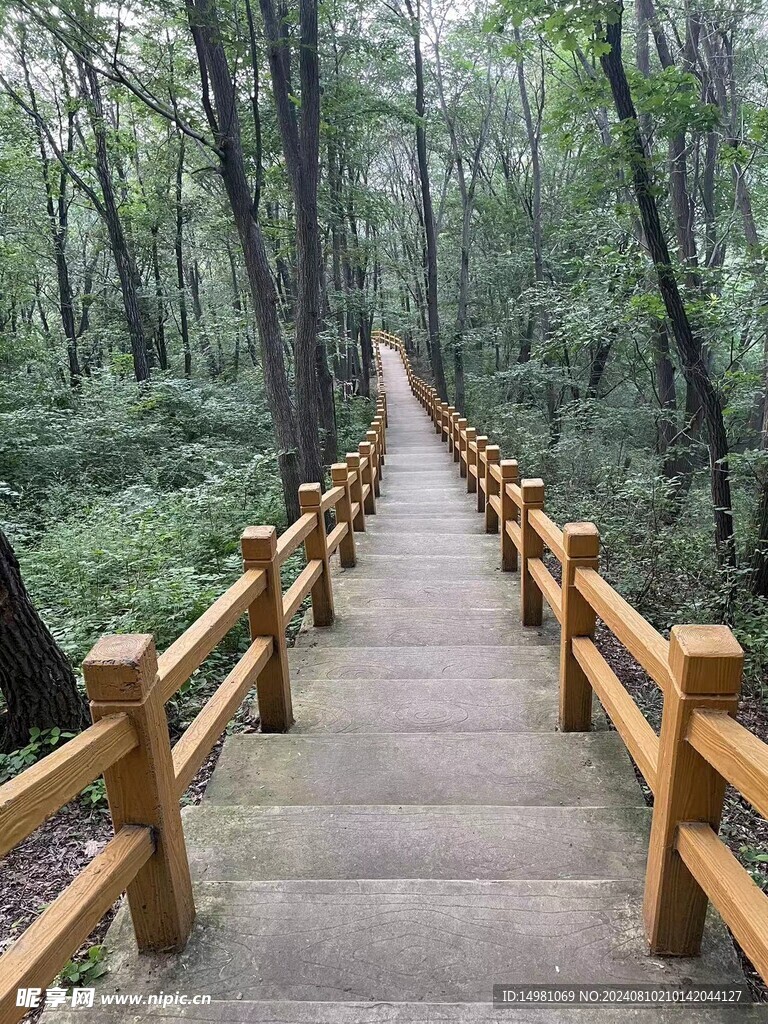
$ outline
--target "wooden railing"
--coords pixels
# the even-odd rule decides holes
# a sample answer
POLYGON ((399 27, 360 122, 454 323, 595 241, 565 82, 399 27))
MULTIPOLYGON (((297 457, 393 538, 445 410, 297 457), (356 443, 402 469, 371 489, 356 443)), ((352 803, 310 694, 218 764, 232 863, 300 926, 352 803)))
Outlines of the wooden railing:
POLYGON ((595 692, 654 795, 644 901, 645 930, 653 954, 695 955, 700 952, 708 900, 714 905, 764 980, 768 980, 768 898, 717 835, 728 782, 761 814, 768 817, 768 746, 736 721, 744 653, 726 626, 683 625, 673 627, 667 641, 599 575, 599 532, 593 523, 569 523, 561 529, 544 513, 544 482, 539 479, 520 479, 516 460, 500 460, 499 451, 415 373, 403 343, 393 335, 379 331, 377 339, 400 353, 412 391, 429 415, 484 516, 486 532, 500 534, 502 569, 520 572, 521 618, 525 626, 541 626, 544 600, 560 625, 559 725, 562 731, 588 731, 592 723, 592 696, 595 692), (598 617, 662 690, 664 703, 660 736, 655 732, 592 639, 598 617), (561 564, 561 584, 544 562, 545 550, 561 564))
POLYGON ((374 348, 378 388, 375 418, 359 449, 331 468, 332 487, 323 494, 318 483, 300 487, 301 517, 278 538, 274 526, 247 527, 242 536, 243 573, 235 583, 158 658, 152 635, 111 636, 100 639, 83 662, 83 673, 94 723, 71 741, 0 788, 0 858, 103 774, 115 834, 105 847, 0 958, 0 1024, 18 1021, 26 1011, 16 1005, 18 988, 46 988, 122 892, 126 891, 139 951, 180 950, 186 944, 196 915, 179 804, 180 798, 249 691, 256 685, 262 732, 284 732, 293 720, 285 627, 310 594, 315 627, 331 625, 334 614, 329 558, 338 551, 342 567, 356 565, 354 532, 364 530, 366 515, 375 513, 386 452, 387 405, 378 347, 374 348), (172 748, 164 706, 247 611, 251 645, 172 748), (304 542, 306 565, 286 593, 282 594, 280 566, 304 542), (335 512, 335 527, 326 534, 326 513, 335 512))

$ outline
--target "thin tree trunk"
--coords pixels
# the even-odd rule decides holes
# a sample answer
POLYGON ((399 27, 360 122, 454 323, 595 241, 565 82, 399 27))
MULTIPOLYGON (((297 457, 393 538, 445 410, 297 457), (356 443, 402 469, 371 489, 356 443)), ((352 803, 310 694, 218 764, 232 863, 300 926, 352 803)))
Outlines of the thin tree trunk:
POLYGON ((185 144, 185 137, 179 134, 179 153, 176 167, 175 188, 175 236, 174 245, 176 265, 181 339, 184 357, 184 376, 190 378, 192 370, 192 359, 186 298, 186 285, 183 246, 183 195, 182 191, 185 144))

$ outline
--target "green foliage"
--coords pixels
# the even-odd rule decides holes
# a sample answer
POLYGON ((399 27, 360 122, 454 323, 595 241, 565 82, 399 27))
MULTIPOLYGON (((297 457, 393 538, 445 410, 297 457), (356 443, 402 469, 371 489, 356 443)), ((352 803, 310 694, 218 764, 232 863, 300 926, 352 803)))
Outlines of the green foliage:
POLYGON ((84 957, 69 960, 60 973, 58 981, 63 987, 90 987, 99 978, 108 973, 107 958, 107 947, 103 945, 95 945, 90 947, 84 957))
POLYGON ((0 784, 7 782, 50 753, 62 742, 72 737, 72 733, 63 732, 57 727, 46 730, 34 728, 30 731, 29 742, 23 747, 5 754, 0 753, 0 784))

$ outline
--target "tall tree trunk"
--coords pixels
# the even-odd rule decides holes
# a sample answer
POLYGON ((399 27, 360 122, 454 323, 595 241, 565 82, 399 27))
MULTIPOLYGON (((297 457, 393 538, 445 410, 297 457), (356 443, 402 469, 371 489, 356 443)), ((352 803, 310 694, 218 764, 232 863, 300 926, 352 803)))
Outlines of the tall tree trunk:
POLYGON ((0 529, 0 687, 8 709, 1 723, 0 748, 6 751, 19 748, 28 742, 30 730, 37 727, 42 730, 58 727, 66 731, 79 732, 88 722, 85 703, 78 692, 72 667, 36 611, 22 580, 18 561, 6 535, 0 529))
POLYGON ((180 324, 180 329, 184 359, 184 376, 190 378, 192 370, 192 359, 186 298, 186 284, 183 245, 183 194, 182 190, 185 147, 185 137, 179 134, 179 152, 176 166, 175 187, 175 231, 174 246, 176 266, 180 324))
POLYGON ((159 365, 162 370, 168 370, 168 358, 165 334, 165 309, 164 294, 158 247, 158 226, 154 225, 152 229, 152 265, 155 285, 156 319, 156 345, 159 365))
POLYGON ((107 142, 106 123, 98 74, 91 65, 81 60, 79 64, 83 93, 87 100, 88 109, 95 142, 95 168, 103 200, 104 218, 119 278, 130 341, 136 380, 140 382, 147 380, 151 373, 140 301, 141 277, 119 213, 112 180, 107 142))
POLYGON ((686 379, 695 389, 700 400, 707 429, 711 472, 711 488, 715 528, 715 540, 721 560, 728 564, 735 564, 734 530, 728 460, 728 444, 720 397, 711 379, 700 341, 693 332, 679 291, 662 226, 638 124, 637 117, 622 59, 621 43, 623 0, 614 0, 616 18, 606 26, 605 33, 610 50, 599 58, 610 85, 618 115, 623 124, 623 136, 644 232, 656 273, 659 289, 676 342, 686 379))
POLYGON ((298 488, 303 478, 302 465, 298 449, 295 419, 288 386, 280 327, 277 312, 277 296, 263 239, 245 169, 235 87, 221 38, 214 0, 188 0, 187 10, 200 64, 204 96, 210 83, 216 108, 214 112, 209 101, 204 101, 208 118, 218 144, 222 178, 243 249, 246 272, 259 331, 265 387, 275 429, 275 438, 287 512, 290 522, 300 515, 298 488))
POLYGON ((425 121, 426 115, 423 61, 420 36, 421 29, 419 0, 416 0, 415 10, 410 0, 405 0, 413 42, 416 86, 415 104, 416 112, 416 144, 422 204, 426 251, 425 280, 430 362, 435 386, 442 400, 447 402, 447 388, 442 356, 438 304, 438 278, 436 229, 431 191, 425 121))

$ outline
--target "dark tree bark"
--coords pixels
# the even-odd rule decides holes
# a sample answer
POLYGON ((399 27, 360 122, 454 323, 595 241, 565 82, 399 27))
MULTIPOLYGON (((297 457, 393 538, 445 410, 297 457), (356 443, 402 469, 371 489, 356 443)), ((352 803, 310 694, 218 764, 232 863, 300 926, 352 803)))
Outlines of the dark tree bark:
POLYGON ((220 32, 214 0, 188 0, 187 11, 200 66, 204 105, 210 126, 217 143, 221 174, 241 242, 253 307, 258 325, 265 387, 274 425, 280 470, 288 518, 292 522, 300 515, 298 488, 303 479, 302 465, 298 449, 296 426, 288 385, 280 327, 277 312, 277 297, 265 246, 245 168, 236 91, 220 32), (213 92, 215 112, 210 100, 209 89, 213 92))
POLYGON ((103 200, 102 215, 107 229, 119 279, 130 340, 136 381, 142 382, 150 377, 150 370, 144 326, 140 303, 141 278, 119 212, 112 179, 107 142, 106 124, 100 84, 96 71, 86 62, 78 60, 83 95, 86 99, 95 142, 95 168, 103 200))
POLYGON ((185 137, 179 134, 179 148, 175 179, 175 228, 174 247, 176 267, 181 340, 184 357, 184 377, 190 377, 192 370, 192 359, 186 299, 186 288, 183 243, 183 172, 185 148, 185 137))
POLYGON ((735 564, 734 532, 728 458, 728 443, 720 397, 711 379, 700 341, 694 333, 679 291, 661 221, 631 93, 623 64, 621 45, 623 2, 619 0, 614 4, 615 19, 606 26, 605 33, 610 50, 599 58, 610 85, 618 115, 624 126, 623 137, 645 236, 657 276, 658 286, 675 339, 686 379, 698 395, 707 429, 711 471, 711 488, 715 526, 715 540, 721 560, 728 564, 735 564))
POLYGON ((47 729, 58 727, 66 731, 77 732, 89 723, 85 703, 78 692, 72 667, 36 611, 22 580, 17 558, 5 534, 0 529, 0 687, 7 706, 0 735, 0 747, 6 751, 19 748, 28 742, 30 730, 34 728, 47 729))
POLYGON ((165 304, 163 283, 159 257, 158 239, 159 225, 152 225, 152 264, 155 287, 155 311, 156 321, 155 336, 157 353, 159 365, 162 370, 168 370, 168 357, 165 333, 165 304))
POLYGON ((259 0, 267 40, 274 99, 285 161, 294 199, 296 224, 296 265, 297 269, 294 354, 297 422, 305 480, 323 482, 323 471, 319 442, 319 410, 318 359, 325 359, 324 347, 318 353, 318 338, 320 326, 320 269, 321 257, 317 205, 319 161, 320 93, 318 47, 317 0, 298 0, 299 42, 300 113, 297 117, 290 75, 290 51, 285 17, 277 17, 272 0, 259 0))
POLYGON ((447 390, 441 348, 438 301, 437 237, 431 191, 425 121, 425 95, 423 61, 420 36, 421 30, 419 0, 414 8, 411 0, 405 0, 413 42, 416 86, 415 104, 416 114, 416 142, 426 249, 425 278, 430 360, 435 387, 443 401, 447 401, 447 390))

